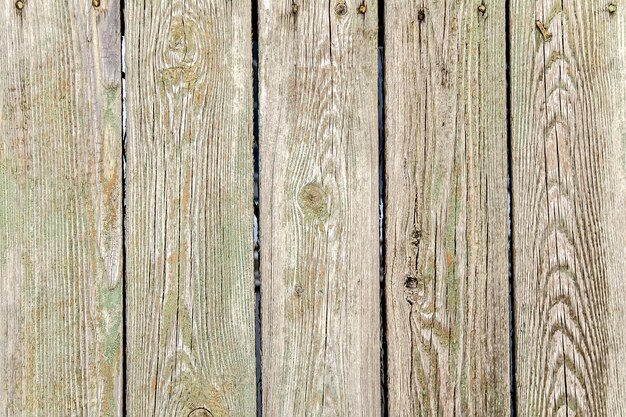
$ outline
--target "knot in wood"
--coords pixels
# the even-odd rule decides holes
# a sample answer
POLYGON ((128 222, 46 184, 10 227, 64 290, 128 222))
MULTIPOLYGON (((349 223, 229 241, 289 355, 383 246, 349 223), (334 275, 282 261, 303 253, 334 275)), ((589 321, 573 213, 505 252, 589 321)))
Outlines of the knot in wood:
POLYGON ((415 247, 418 247, 420 243, 422 238, 422 234, 421 230, 417 229, 413 229, 409 237, 409 244, 415 247))
POLYGON ((199 407, 191 411, 188 415, 188 417, 213 417, 213 415, 210 411, 203 407, 199 407))
POLYGON ((405 283, 405 288, 410 289, 416 289, 418 286, 418 279, 410 276, 406 278, 405 283))
POLYGON ((162 80, 170 92, 173 87, 180 88, 188 88, 196 83, 209 68, 217 66, 217 54, 203 53, 203 45, 209 41, 201 33, 194 20, 184 21, 181 17, 177 16, 172 19, 169 30, 167 41, 161 44, 157 56, 160 56, 159 69, 162 80))
POLYGON ((301 285, 297 284, 296 286, 295 284, 294 290, 296 294, 296 296, 300 297, 304 292, 304 288, 301 285))
MULTIPOLYGON (((185 31, 184 25, 178 20, 174 20, 171 26, 170 37, 168 44, 168 48, 173 52, 178 53, 184 52, 187 47, 187 35, 185 31)), ((95 2, 100 0, 94 0, 95 2)))
POLYGON ((418 303, 422 299, 424 295, 424 284, 417 277, 411 276, 407 276, 404 283, 404 288, 405 298, 407 302, 411 305, 418 303))
POLYGON ((346 1, 341 1, 336 5, 335 10, 337 14, 337 15, 342 16, 346 14, 347 12, 347 6, 345 2, 346 1))
POLYGON ((306 217, 310 217, 319 220, 324 220, 328 215, 326 200, 327 198, 325 190, 317 183, 308 183, 300 191, 298 195, 298 203, 306 217))

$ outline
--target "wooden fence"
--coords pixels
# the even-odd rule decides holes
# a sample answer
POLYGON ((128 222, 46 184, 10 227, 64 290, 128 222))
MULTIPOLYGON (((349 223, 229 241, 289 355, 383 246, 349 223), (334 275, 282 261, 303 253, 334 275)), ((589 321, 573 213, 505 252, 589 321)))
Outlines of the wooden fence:
POLYGON ((113 416, 264 417, 557 416, 626 416, 626 7, 617 0, 379 0, 195 0, 69 0, 63 1, 5 0, 0 17, 0 416, 113 416))

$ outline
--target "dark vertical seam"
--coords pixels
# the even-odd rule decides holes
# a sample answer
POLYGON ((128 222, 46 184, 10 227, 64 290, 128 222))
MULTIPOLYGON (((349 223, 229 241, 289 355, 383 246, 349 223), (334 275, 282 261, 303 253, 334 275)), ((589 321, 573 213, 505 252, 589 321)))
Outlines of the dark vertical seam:
POLYGON ((125 28, 125 0, 120 0, 120 55, 121 91, 121 110, 122 130, 121 134, 122 146, 121 158, 122 168, 122 205, 122 217, 121 221, 122 235, 122 285, 121 289, 122 295, 122 341, 121 351, 122 361, 121 368, 122 378, 122 396, 121 401, 122 417, 127 415, 127 336, 126 279, 127 273, 126 252, 126 136, 125 97, 125 70, 124 66, 125 60, 124 54, 125 28))
POLYGON ((256 226, 256 235, 253 228, 253 280, 255 295, 255 351, 256 401, 256 413, 257 417, 262 417, 262 379, 261 356, 261 305, 260 258, 260 212, 259 206, 260 202, 259 179, 259 66, 258 23, 258 0, 251 0, 251 48, 253 108, 253 141, 252 145, 253 155, 253 213, 256 226))
POLYGON ((506 89, 506 116, 507 170, 507 190, 509 203, 508 208, 508 274, 509 296, 509 341, 510 403, 510 416, 516 417, 517 411, 516 366, 515 314, 514 309, 515 304, 514 285, 514 236, 513 232, 514 228, 514 222, 513 213, 514 209, 513 182, 512 153, 512 108, 511 75, 511 13, 510 9, 511 5, 510 0, 505 0, 505 55, 506 63, 505 67, 506 89))
POLYGON ((377 83, 378 91, 378 123, 379 189, 379 246, 380 288, 379 292, 380 304, 380 371, 381 385, 380 396, 382 417, 387 417, 389 412, 388 405, 387 360, 387 337, 386 330, 387 324, 385 287, 386 283, 386 268, 385 223, 384 212, 386 196, 385 177, 385 108, 384 104, 385 68, 384 50, 385 44, 384 7, 384 0, 377 0, 378 40, 378 79, 377 83))

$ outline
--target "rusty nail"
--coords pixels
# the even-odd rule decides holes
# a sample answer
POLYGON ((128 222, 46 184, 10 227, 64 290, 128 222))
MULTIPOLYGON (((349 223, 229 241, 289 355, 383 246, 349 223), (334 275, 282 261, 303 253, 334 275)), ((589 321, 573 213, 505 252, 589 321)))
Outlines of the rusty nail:
POLYGON ((541 33, 545 41, 549 41, 552 37, 552 34, 551 34, 540 20, 536 20, 536 25, 539 30, 541 33))

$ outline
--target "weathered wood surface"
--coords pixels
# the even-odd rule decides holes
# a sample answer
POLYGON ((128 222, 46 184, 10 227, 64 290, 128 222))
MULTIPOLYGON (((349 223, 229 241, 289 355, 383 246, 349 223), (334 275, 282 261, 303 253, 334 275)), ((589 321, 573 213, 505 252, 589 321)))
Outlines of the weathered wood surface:
POLYGON ((626 14, 623 5, 602 0, 544 1, 533 2, 515 0, 511 2, 512 175, 517 398, 518 416, 626 416, 626 327, 626 291, 624 285, 626 229, 626 42, 626 14))
POLYGON ((208 2, 163 1, 126 2, 126 48, 128 132, 126 154, 128 162, 127 179, 127 404, 129 416, 248 417, 256 414, 253 249, 252 67, 251 60, 251 4, 247 0, 208 2))
POLYGON ((0 416, 121 416, 122 253, 121 144, 121 91, 119 2, 110 0, 95 8, 88 2, 70 1, 66 3, 6 2, 0 13, 0 132, 0 416))
POLYGON ((380 386, 378 212, 377 80, 377 2, 367 2, 365 14, 358 12, 360 2, 260 0, 259 4, 260 86, 260 176, 263 415, 267 417, 300 416, 380 416, 381 407, 380 386))
POLYGON ((385 3, 385 205, 388 398, 390 416, 504 416, 509 414, 509 368, 508 243, 505 39, 505 11, 500 2, 477 3, 473 1, 431 2, 393 0, 385 3))

